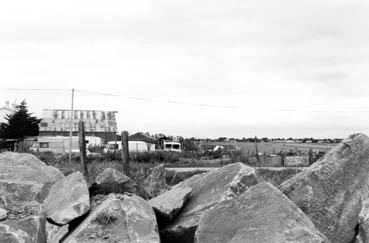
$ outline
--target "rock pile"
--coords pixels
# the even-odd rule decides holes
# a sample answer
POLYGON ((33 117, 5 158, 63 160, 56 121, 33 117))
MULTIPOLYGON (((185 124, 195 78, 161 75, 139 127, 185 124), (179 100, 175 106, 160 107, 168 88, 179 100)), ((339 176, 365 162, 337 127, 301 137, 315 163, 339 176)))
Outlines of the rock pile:
POLYGON ((112 193, 132 193, 140 196, 146 199, 146 194, 143 188, 137 184, 123 173, 116 170, 112 168, 106 168, 103 172, 96 177, 95 182, 90 189, 90 193, 92 196, 97 195, 104 195, 112 193))
POLYGON ((301 210, 276 188, 267 182, 262 182, 233 199, 224 201, 213 207, 204 214, 200 221, 198 229, 196 232, 195 242, 208 243, 217 243, 240 242, 248 243, 259 242, 293 242, 297 243, 310 242, 329 242, 315 227, 311 221, 301 210))
POLYGON ((88 189, 86 181, 80 173, 74 173, 66 177, 57 169, 46 165, 30 154, 4 153, 0 155, 0 242, 51 243, 97 242, 188 243, 221 243, 307 242, 369 243, 369 138, 362 134, 356 134, 351 136, 310 167, 302 169, 291 168, 274 170, 253 168, 241 163, 231 164, 204 174, 195 175, 170 188, 165 182, 165 170, 163 165, 156 167, 145 181, 145 189, 120 172, 113 169, 107 169, 98 176, 92 188, 88 189), (140 194, 148 195, 151 200, 146 200, 140 194))
POLYGON ((180 213, 173 222, 169 224, 166 228, 162 230, 162 238, 164 242, 193 242, 195 232, 199 222, 204 213, 212 207, 223 201, 233 198, 245 191, 251 186, 256 185, 260 180, 256 174, 254 169, 241 163, 234 163, 208 173, 204 175, 196 175, 175 186, 172 190, 177 189, 192 188, 192 192, 180 213))
POLYGON ((118 194, 110 194, 103 202, 92 209, 87 218, 65 239, 64 243, 88 243, 97 242, 101 243, 105 242, 108 243, 113 242, 132 243, 149 242, 156 243, 160 242, 160 240, 155 215, 153 209, 145 200, 132 194, 126 194, 122 195, 118 194))
POLYGON ((304 211, 305 214, 310 217, 317 228, 333 242, 350 242, 354 240, 357 227, 359 223, 359 215, 362 209, 363 201, 369 197, 369 139, 366 135, 360 134, 355 134, 346 139, 338 146, 330 151, 320 160, 308 168, 283 183, 279 188, 288 198, 304 211))
POLYGON ((166 183, 166 171, 163 163, 161 165, 154 167, 149 175, 143 182, 143 187, 145 191, 148 196, 148 198, 153 198, 166 191, 170 188, 168 186, 166 183))
POLYGON ((3 212, 2 219, 0 223, 0 242, 46 242, 46 237, 45 226, 46 220, 44 213, 43 201, 48 196, 50 188, 55 182, 64 178, 64 175, 56 168, 48 166, 34 156, 29 154, 22 154, 7 152, 0 154, 0 207, 3 212))
POLYGON ((174 219, 174 218, 177 214, 182 208, 190 195, 192 191, 192 187, 185 187, 181 188, 175 188, 172 190, 166 192, 150 200, 149 199, 149 203, 160 216, 164 218, 164 220, 170 221, 174 219))
POLYGON ((87 183, 83 176, 80 172, 76 172, 69 175, 65 178, 55 183, 50 189, 48 197, 45 199, 44 204, 46 216, 47 218, 60 225, 64 225, 68 223, 74 219, 79 217, 85 214, 89 211, 90 207, 89 194, 87 183))

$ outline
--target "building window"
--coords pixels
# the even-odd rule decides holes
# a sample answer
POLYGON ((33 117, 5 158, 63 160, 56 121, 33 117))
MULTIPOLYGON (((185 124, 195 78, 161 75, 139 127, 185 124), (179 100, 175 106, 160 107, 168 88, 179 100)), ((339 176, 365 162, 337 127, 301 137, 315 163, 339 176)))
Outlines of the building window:
POLYGON ((179 149, 181 147, 177 144, 174 144, 173 147, 175 149, 179 149))
POLYGON ((47 142, 40 142, 40 148, 49 148, 49 143, 47 142))

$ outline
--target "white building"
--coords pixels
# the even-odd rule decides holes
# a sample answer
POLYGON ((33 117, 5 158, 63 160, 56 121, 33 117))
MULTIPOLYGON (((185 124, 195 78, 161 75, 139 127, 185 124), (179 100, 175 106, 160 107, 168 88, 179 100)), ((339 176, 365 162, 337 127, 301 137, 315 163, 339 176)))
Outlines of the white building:
POLYGON ((15 111, 14 106, 15 105, 11 106, 10 105, 9 101, 7 101, 6 100, 5 105, 6 106, 0 107, 0 123, 7 122, 6 117, 6 116, 11 114, 15 111))

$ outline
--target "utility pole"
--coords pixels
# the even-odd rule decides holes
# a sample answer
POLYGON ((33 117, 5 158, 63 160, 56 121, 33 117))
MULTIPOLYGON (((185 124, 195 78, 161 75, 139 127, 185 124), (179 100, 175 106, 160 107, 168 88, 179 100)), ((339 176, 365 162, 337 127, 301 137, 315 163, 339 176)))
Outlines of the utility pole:
POLYGON ((72 99, 71 103, 70 118, 70 134, 69 151, 69 163, 73 162, 72 161, 72 140, 73 128, 73 124, 74 102, 74 87, 72 90, 72 99))

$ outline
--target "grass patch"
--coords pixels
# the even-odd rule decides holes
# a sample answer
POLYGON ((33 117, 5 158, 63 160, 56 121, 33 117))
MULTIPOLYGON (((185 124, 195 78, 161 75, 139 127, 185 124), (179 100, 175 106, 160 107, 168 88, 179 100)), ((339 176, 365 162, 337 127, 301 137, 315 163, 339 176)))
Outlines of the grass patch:
POLYGON ((98 214, 94 220, 97 223, 104 226, 109 226, 115 222, 116 221, 117 221, 120 216, 120 213, 115 210, 107 210, 98 214))

